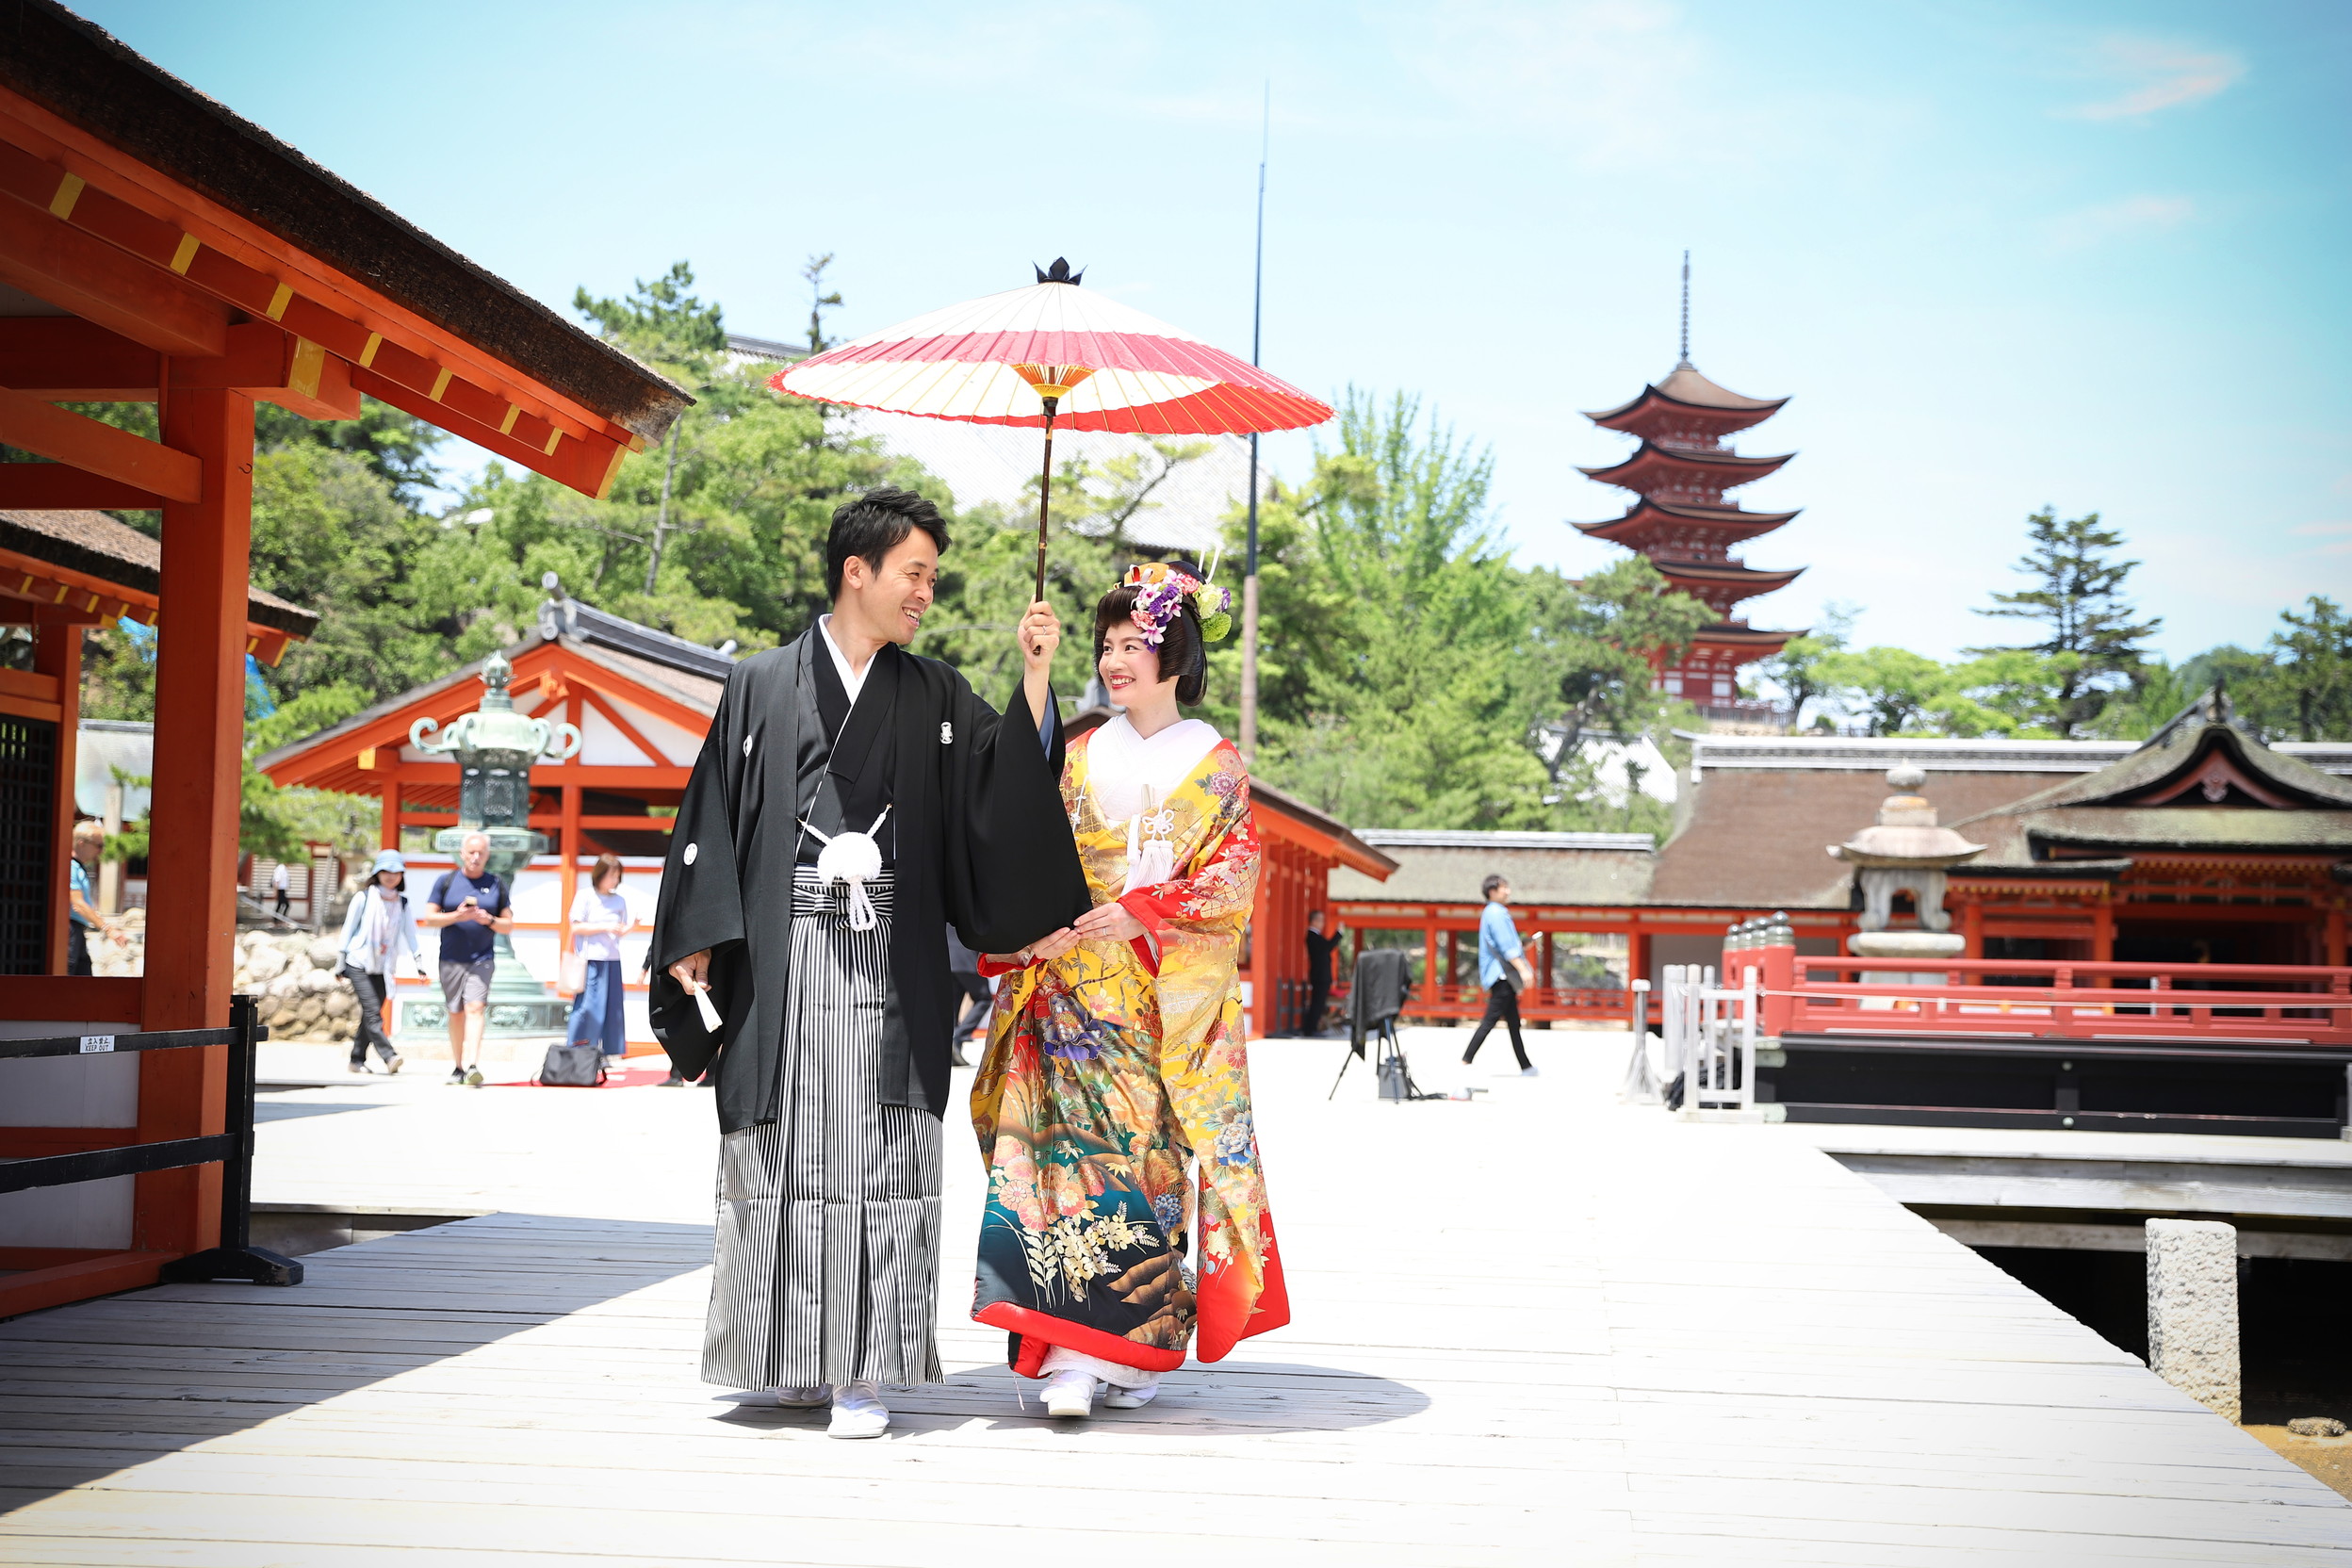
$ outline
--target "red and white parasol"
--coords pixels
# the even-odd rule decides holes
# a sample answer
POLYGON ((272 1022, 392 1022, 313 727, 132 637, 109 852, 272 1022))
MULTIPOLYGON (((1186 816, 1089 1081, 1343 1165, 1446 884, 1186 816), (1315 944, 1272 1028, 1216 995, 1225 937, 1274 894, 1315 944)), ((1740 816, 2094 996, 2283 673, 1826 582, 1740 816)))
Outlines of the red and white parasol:
POLYGON ((1060 259, 1038 271, 1037 284, 932 312, 805 359, 770 378, 778 391, 818 401, 973 423, 1042 427, 1045 433, 1044 483, 1041 489, 1037 592, 1042 597, 1054 426, 1155 435, 1259 433, 1315 425, 1331 417, 1331 407, 1249 364, 1116 301, 1085 290, 1060 259))

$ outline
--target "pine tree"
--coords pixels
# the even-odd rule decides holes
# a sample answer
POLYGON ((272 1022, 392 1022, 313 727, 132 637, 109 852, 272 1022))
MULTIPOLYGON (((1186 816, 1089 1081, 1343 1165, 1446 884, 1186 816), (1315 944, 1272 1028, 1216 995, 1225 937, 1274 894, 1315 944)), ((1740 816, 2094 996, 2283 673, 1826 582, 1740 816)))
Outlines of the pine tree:
POLYGON ((2306 743, 2352 737, 2352 621, 2334 601, 2314 594, 2307 601, 2308 614, 2298 615, 2291 609, 2280 612, 2284 629, 2271 635, 2272 667, 2266 682, 2271 704, 2281 710, 2282 727, 2306 743))
POLYGON ((2067 739, 2083 733, 2116 692, 2129 687, 2143 657, 2142 643, 2162 626, 2161 617, 2138 622, 2122 591, 2126 578, 2140 563, 2113 559, 2125 541, 2119 530, 2102 527, 2098 513, 2062 522, 2048 506, 2027 519, 2032 546, 2015 566, 2039 585, 2015 593, 1995 593, 1995 606, 1976 611, 1980 615, 2039 622, 2047 633, 2035 643, 1969 649, 1976 656, 2023 652, 2039 656, 2030 703, 2049 727, 2067 739))

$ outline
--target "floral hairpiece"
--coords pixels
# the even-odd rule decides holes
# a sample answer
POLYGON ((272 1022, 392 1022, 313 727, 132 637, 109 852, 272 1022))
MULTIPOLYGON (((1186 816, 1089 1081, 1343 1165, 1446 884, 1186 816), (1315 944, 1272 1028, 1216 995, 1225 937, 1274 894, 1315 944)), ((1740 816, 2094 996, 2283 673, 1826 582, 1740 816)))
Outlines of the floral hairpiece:
POLYGON ((1140 588, 1130 615, 1149 645, 1158 647, 1168 627, 1179 616, 1184 599, 1190 598, 1200 620, 1203 640, 1212 642, 1223 639, 1231 631, 1231 593, 1226 587, 1206 583, 1165 563, 1143 563, 1130 568, 1121 584, 1140 588))

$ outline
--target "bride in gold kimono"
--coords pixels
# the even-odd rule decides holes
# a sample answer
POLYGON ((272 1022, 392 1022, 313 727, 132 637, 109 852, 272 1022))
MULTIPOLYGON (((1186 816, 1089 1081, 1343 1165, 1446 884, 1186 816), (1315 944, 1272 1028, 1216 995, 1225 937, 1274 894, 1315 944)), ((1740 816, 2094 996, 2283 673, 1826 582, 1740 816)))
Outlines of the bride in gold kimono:
POLYGON ((978 1250, 974 1318, 1010 1331, 1013 1370, 1046 1381, 1045 1405, 1054 1415, 1086 1416, 1096 1402, 1130 1409, 1151 1401, 1162 1373, 1182 1366, 1197 1331, 1200 1360, 1220 1360, 1239 1339, 1283 1326, 1289 1317, 1251 1117, 1237 961, 1259 872, 1247 772, 1235 749, 1206 724, 1179 714, 1201 696, 1205 643, 1230 630, 1229 596, 1179 566, 1139 565, 1096 607, 1097 671, 1122 714, 1070 744, 1060 787, 1096 907, 1023 953, 985 960, 1004 979, 972 1094, 972 1118, 990 1177, 978 1250))

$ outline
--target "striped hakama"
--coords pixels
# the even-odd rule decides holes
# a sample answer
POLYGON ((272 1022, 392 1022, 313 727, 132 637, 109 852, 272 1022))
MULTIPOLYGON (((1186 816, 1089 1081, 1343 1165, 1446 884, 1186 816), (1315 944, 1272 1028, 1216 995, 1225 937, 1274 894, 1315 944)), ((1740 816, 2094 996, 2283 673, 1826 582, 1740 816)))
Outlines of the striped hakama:
POLYGON ((867 884, 879 922, 869 931, 849 927, 846 886, 822 882, 806 867, 795 870, 791 934, 792 989, 780 1058, 780 1119, 723 1135, 718 1176, 715 1270, 701 1372, 703 1380, 745 1390, 868 1380, 906 1384, 942 1380, 934 1334, 941 1193, 942 1122, 921 1108, 882 1104, 878 1097, 892 900, 890 874, 867 884))

